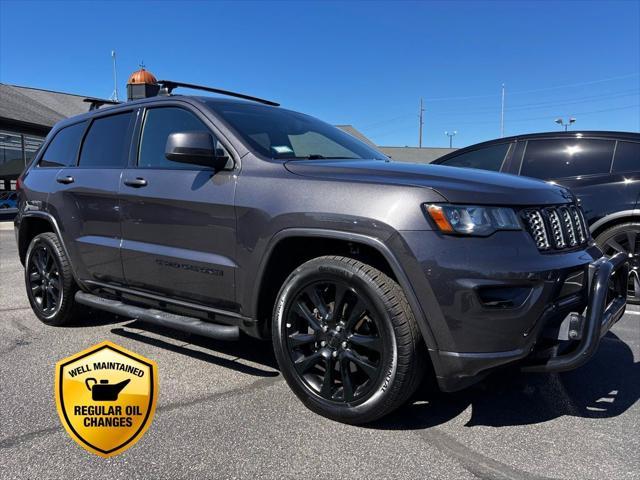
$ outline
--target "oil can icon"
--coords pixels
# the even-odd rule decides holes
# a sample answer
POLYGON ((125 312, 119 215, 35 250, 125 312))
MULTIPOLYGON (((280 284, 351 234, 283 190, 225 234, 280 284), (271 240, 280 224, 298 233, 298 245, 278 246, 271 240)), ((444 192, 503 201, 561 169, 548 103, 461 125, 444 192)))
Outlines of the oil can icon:
POLYGON ((109 384, 107 379, 103 379, 99 382, 94 378, 87 378, 85 381, 86 388, 92 393, 92 400, 97 401, 116 401, 120 393, 130 381, 130 378, 115 384, 109 384))

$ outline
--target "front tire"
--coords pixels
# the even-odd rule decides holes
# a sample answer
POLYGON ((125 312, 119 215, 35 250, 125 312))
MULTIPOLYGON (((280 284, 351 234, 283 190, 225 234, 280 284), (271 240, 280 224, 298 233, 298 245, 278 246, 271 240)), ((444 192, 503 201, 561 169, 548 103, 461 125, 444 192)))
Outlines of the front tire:
POLYGON ((74 295, 78 289, 73 278, 69 261, 56 234, 49 232, 35 236, 30 244, 25 257, 25 281, 27 296, 35 315, 44 323, 49 325, 60 326, 70 323, 81 308, 75 302, 74 295))
POLYGON ((424 345, 414 317, 401 287, 392 279, 379 270, 354 259, 335 256, 325 256, 308 261, 296 269, 286 280, 279 293, 274 310, 272 329, 275 353, 281 371, 289 386, 308 408, 319 414, 344 423, 359 424, 371 422, 393 411, 409 399, 421 382, 425 365, 424 345))

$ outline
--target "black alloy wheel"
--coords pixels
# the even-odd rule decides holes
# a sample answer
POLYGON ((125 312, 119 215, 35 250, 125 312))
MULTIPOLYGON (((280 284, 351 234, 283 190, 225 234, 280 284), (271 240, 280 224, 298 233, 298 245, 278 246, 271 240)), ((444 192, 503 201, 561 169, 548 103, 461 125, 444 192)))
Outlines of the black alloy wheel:
POLYGON ((87 312, 82 306, 75 303, 74 297, 78 288, 74 280, 70 263, 61 242, 54 232, 45 232, 34 237, 31 241, 25 257, 25 285, 28 299, 36 316, 44 323, 57 326, 67 324, 87 312))
POLYGON ((612 256, 618 253, 625 253, 628 257, 630 268, 630 273, 628 285, 627 302, 635 304, 640 303, 640 223, 629 223, 615 226, 607 230, 598 236, 596 240, 606 256, 612 256))
POLYGON ((272 327, 274 350, 280 370, 291 389, 308 408, 328 418, 351 424, 367 423, 382 417, 405 403, 416 390, 429 366, 424 341, 403 290, 396 281, 381 271, 356 259, 339 256, 323 256, 307 261, 292 272, 281 287, 274 309, 272 327))
POLYGON ((338 402, 353 402, 366 395, 381 376, 384 355, 383 340, 379 335, 378 316, 363 294, 342 280, 326 280, 312 283, 297 292, 287 313, 286 333, 288 352, 296 370, 311 391, 327 400, 338 402))
POLYGON ((33 302, 41 315, 45 317, 53 317, 61 305, 63 292, 60 275, 60 266, 56 258, 52 253, 50 247, 43 243, 36 245, 32 251, 27 266, 27 287, 33 302))

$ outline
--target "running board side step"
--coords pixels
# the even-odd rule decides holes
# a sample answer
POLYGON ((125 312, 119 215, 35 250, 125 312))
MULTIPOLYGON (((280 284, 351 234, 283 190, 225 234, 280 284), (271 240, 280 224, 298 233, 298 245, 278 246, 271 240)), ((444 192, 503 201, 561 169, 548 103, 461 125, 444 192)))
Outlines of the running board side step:
POLYGON ((75 295, 76 302, 89 307, 119 315, 138 319, 138 320, 186 332, 220 340, 234 341, 239 339, 239 327, 209 323, 195 318, 175 314, 155 309, 149 309, 126 304, 120 301, 108 299, 84 292, 78 291, 75 295))

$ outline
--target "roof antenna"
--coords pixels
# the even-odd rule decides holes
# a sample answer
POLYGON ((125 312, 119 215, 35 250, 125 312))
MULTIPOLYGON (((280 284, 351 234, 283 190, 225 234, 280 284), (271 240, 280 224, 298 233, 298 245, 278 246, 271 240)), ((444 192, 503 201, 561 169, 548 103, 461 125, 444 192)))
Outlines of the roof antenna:
POLYGON ((111 53, 113 67, 113 71, 114 89, 110 99, 111 100, 115 102, 118 102, 118 88, 117 79, 116 58, 116 54, 115 50, 112 50, 111 53))

